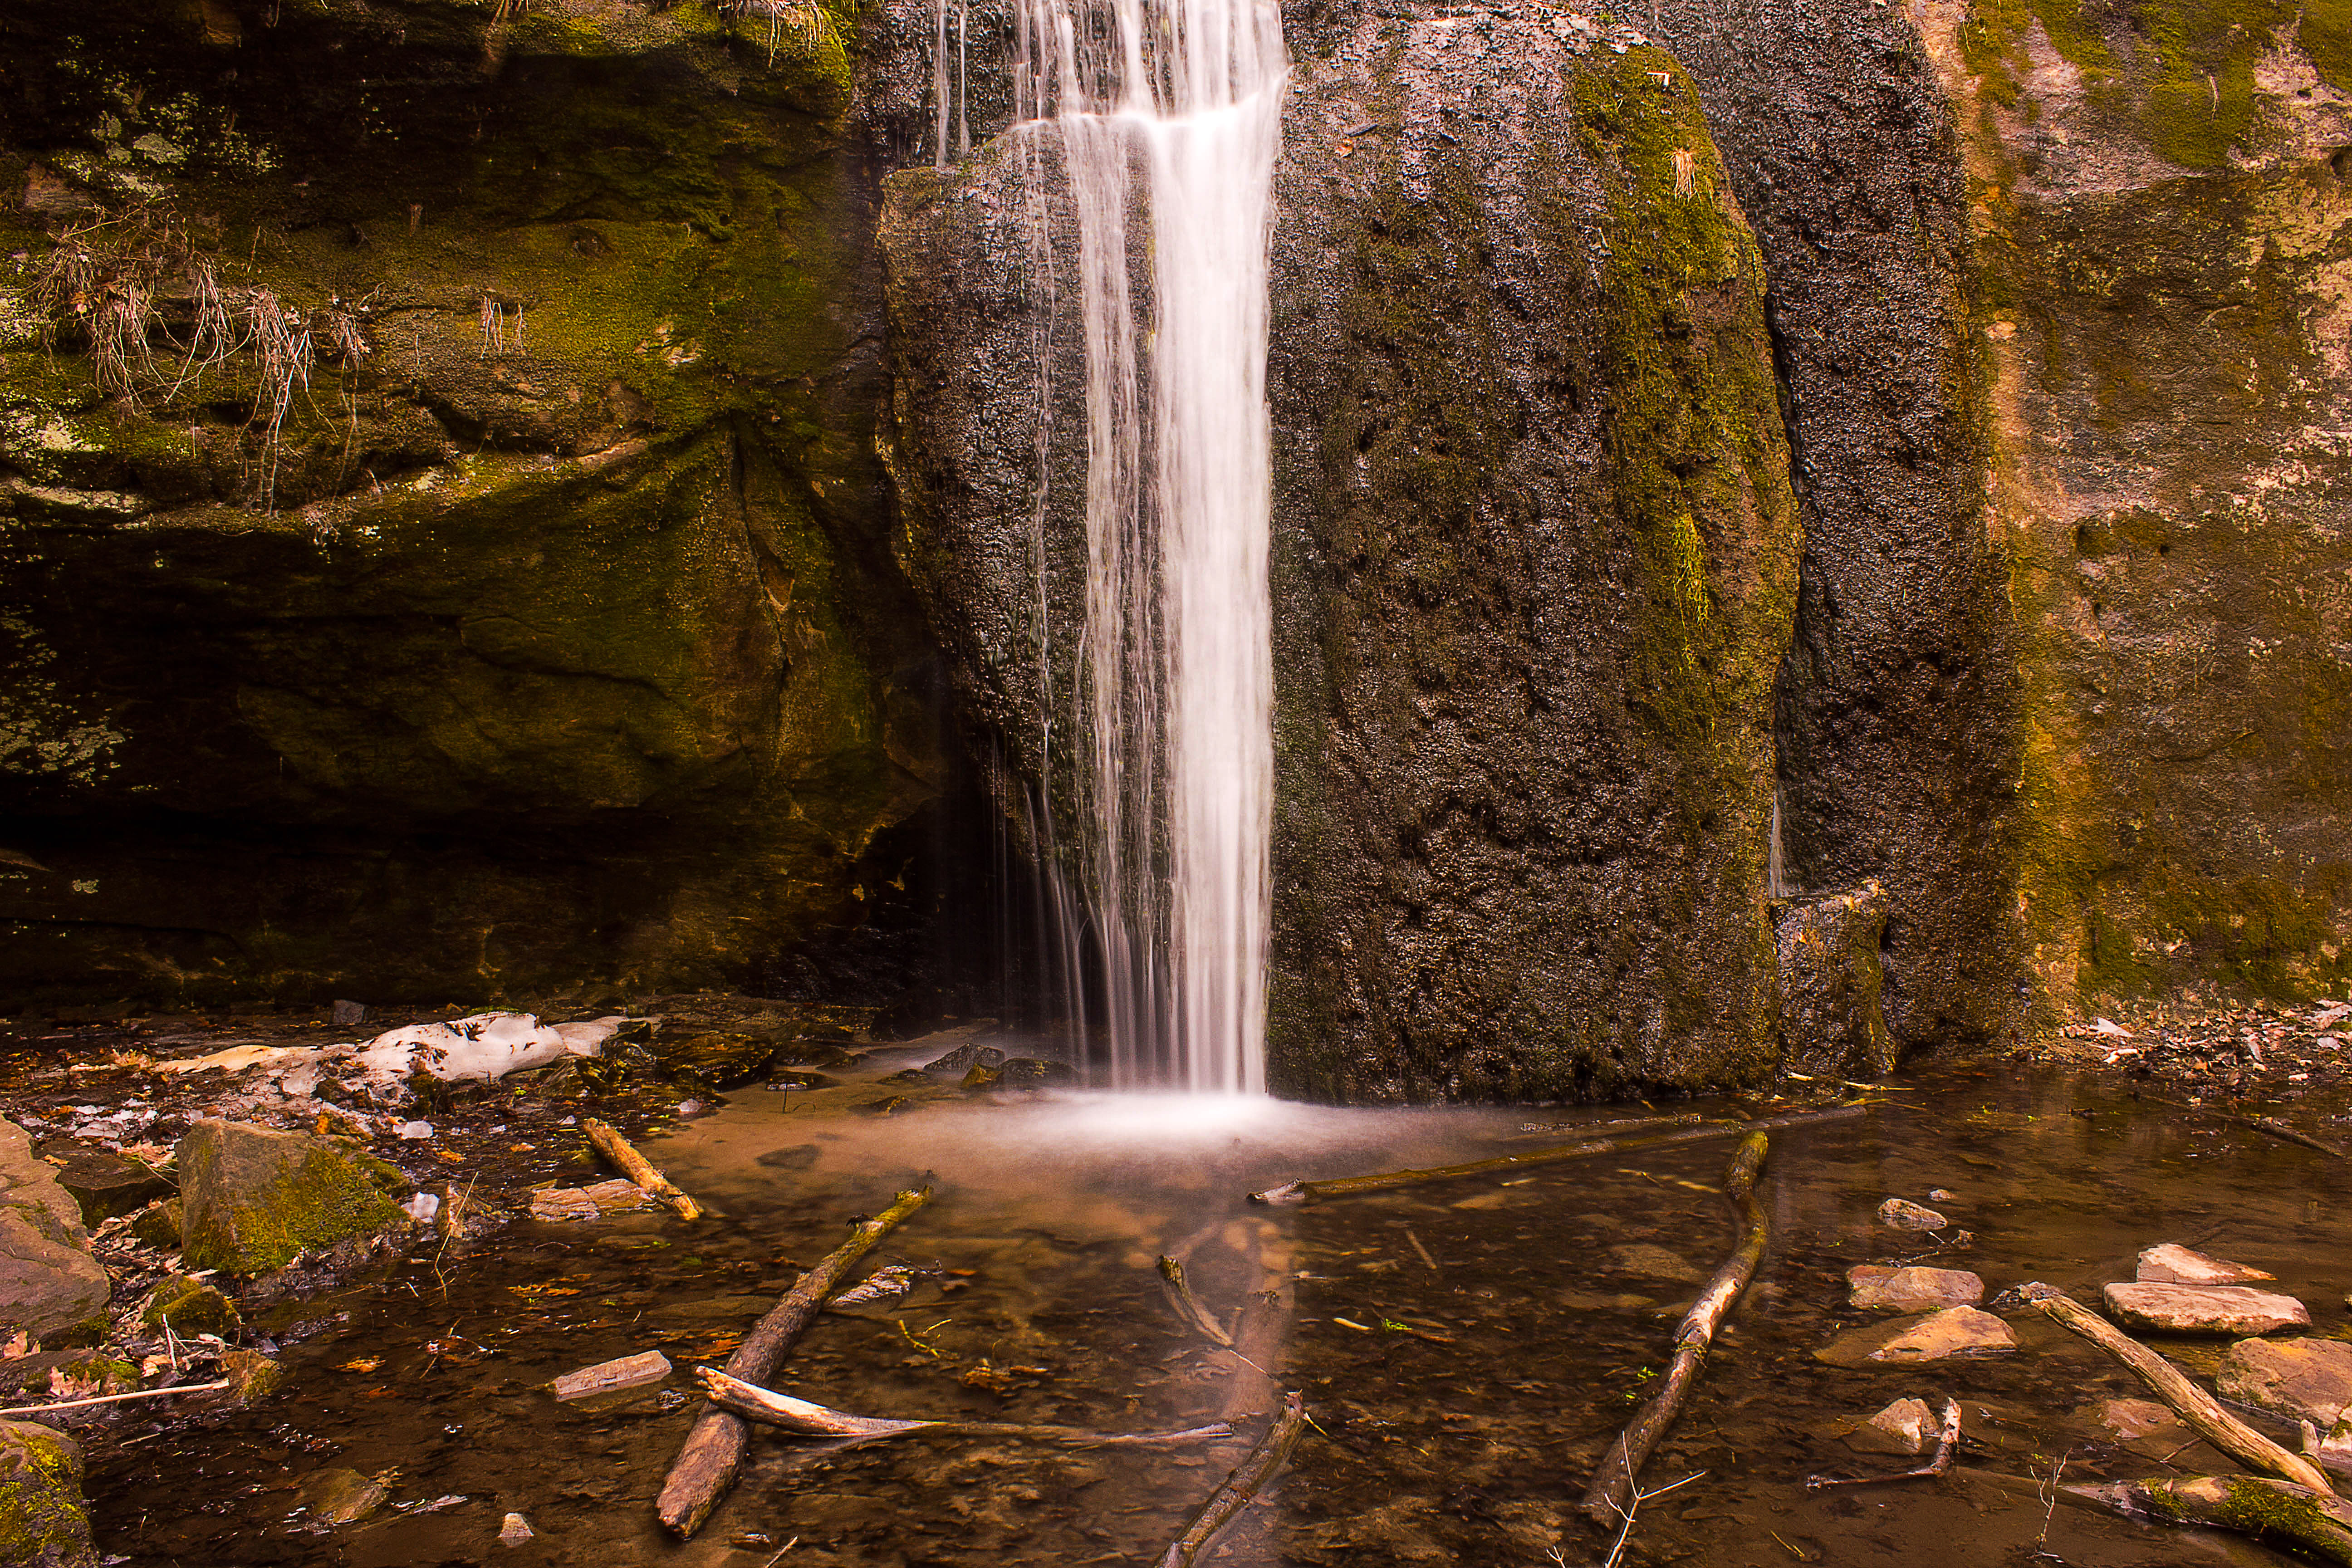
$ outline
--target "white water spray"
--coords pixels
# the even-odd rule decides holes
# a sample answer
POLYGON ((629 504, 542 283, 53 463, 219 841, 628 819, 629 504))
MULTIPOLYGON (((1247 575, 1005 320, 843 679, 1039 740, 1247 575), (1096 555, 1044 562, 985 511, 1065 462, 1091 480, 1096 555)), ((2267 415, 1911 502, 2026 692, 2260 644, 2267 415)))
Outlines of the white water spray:
POLYGON ((1271 763, 1268 423, 1265 395, 1271 189, 1286 67, 1277 10, 1259 0, 1022 0, 1015 110, 1030 130, 1033 174, 1044 171, 1034 135, 1057 131, 1076 225, 1087 381, 1087 619, 1082 648, 1084 746, 1076 759, 1086 797, 1083 879, 1104 994, 1084 1022, 1100 1026, 1117 1083, 1262 1093, 1271 763), (1129 231, 1132 165, 1145 163, 1150 210, 1150 330, 1139 329, 1129 231), (1150 342, 1149 396, 1138 351, 1150 342))

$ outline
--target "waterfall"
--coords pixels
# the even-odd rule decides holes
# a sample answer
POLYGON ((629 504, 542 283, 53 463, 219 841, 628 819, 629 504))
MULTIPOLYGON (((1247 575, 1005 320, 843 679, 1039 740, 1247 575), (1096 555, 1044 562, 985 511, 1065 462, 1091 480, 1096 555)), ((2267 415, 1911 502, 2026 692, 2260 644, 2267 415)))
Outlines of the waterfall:
POLYGON ((1766 877, 1766 895, 1769 900, 1784 900, 1790 897, 1786 876, 1782 834, 1782 811, 1780 792, 1776 781, 1772 791, 1768 845, 1766 877))
POLYGON ((1017 15, 1016 114, 1030 135, 1058 134, 1075 220, 1086 363, 1087 580, 1078 715, 1086 732, 1073 758, 1083 799, 1081 882, 1103 994, 1083 1021, 1100 1031, 1114 1083, 1262 1093, 1271 784, 1268 423, 1265 396, 1271 185, 1287 68, 1276 9, 1255 0, 1023 0, 1017 15), (1150 210, 1148 321, 1139 321, 1129 213, 1138 162, 1150 210))

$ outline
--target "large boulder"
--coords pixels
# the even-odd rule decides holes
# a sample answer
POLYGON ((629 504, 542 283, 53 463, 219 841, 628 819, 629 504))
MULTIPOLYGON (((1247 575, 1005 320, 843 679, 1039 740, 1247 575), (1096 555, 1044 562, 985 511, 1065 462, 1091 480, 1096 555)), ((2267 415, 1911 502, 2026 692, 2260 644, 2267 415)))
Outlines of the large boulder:
MULTIPOLYGON (((1278 1089, 1328 1099, 1591 1098, 1645 1083, 1753 1083, 1770 1070, 1771 932, 1763 909, 1770 807, 1772 680, 1791 631, 1798 540, 1759 257, 1687 77, 1672 55, 1564 12, 1484 10, 1473 26, 1440 5, 1297 9, 1270 257, 1275 752, 1268 1074, 1278 1089)), ((882 218, 898 379, 892 458, 908 529, 901 551, 953 660, 964 706, 991 740, 1008 818, 1049 801, 1058 844, 1082 843, 1086 707, 1087 382, 1076 286, 1055 288, 1034 260, 1033 210, 1064 279, 1079 275, 1056 142, 1026 132, 992 142, 956 171, 893 174, 882 218)))
POLYGON ((108 1275, 91 1256, 79 1203, 58 1184, 52 1168, 35 1155, 27 1131, 11 1122, 0 1121, 0 1331, 22 1330, 38 1338, 57 1335, 70 1330, 101 1328, 112 1289, 108 1275))
POLYGON ((1874 1080, 1895 1067, 1897 1047, 1885 1019, 1882 1003, 1884 977, 1880 951, 1886 922, 1887 900, 1883 886, 1874 881, 1849 891, 1787 900, 1775 906, 1774 924, 1780 992, 1779 1024, 1782 1067, 1818 1076, 1874 1080))
POLYGON ((21 1568, 90 1568, 98 1562, 81 1489, 83 1458, 79 1444, 62 1433, 31 1422, 0 1420, 0 1560, 21 1568))
POLYGON ((319 1137, 218 1120, 199 1121, 177 1145, 183 1208, 182 1262, 191 1270, 217 1269, 240 1277, 258 1276, 287 1266, 299 1255, 325 1253, 403 1228, 410 1223, 388 1192, 398 1173, 319 1137))

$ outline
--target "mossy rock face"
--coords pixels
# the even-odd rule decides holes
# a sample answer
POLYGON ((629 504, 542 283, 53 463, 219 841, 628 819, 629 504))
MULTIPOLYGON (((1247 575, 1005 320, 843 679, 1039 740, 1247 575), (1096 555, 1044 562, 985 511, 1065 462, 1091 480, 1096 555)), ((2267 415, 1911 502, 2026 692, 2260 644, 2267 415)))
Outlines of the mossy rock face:
POLYGON ((749 981, 823 931, 864 922, 911 856, 895 834, 945 782, 920 615, 887 554, 887 496, 872 447, 880 363, 858 326, 878 281, 848 131, 847 13, 757 39, 712 11, 551 0, 503 22, 489 5, 88 6, 38 0, 12 11, 0 66, 35 110, 0 130, 0 182, 28 199, 1 218, 0 331, 0 590, 17 609, 0 622, 0 836, 23 859, 0 868, 0 995, 435 997, 595 981, 658 988, 749 981), (112 396, 70 310, 45 346, 35 289, 66 230, 104 217, 72 241, 104 268, 158 268, 155 365, 112 396), (265 294, 324 344, 273 442, 253 416, 267 367, 243 349, 204 369, 184 363, 199 275, 242 310, 265 294))
POLYGON ((2324 9, 2137 4, 2114 9, 1986 2, 1930 40, 1975 176, 1977 304, 1970 324, 1990 362, 1992 525, 2009 552, 2026 726, 2018 786, 2019 892, 2040 1020, 2047 1025, 2188 988, 2203 995, 2341 996, 2352 972, 2352 541, 2340 521, 2352 464, 2338 433, 2351 416, 2343 270, 2352 238, 2352 175, 2336 85, 2349 81, 2342 17, 2324 9))
MULTIPOLYGON (((1282 1090, 1341 1100, 1589 1096, 1650 1083, 1751 1082, 1770 1069, 1772 959, 1761 890, 1769 801, 1771 679, 1790 636, 1799 542, 1762 307, 1763 271, 1688 79, 1669 55, 1495 12, 1469 26, 1409 10, 1401 17, 1328 13, 1297 37, 1272 241, 1270 401, 1274 423, 1276 795, 1270 1070, 1282 1090), (1424 87, 1441 102, 1481 104, 1433 136, 1419 123, 1424 87)), ((1030 193, 1021 152, 1004 137, 957 170, 891 175, 882 223, 898 368, 891 459, 906 525, 898 548, 956 663, 960 696, 993 742, 1007 818, 1046 801, 1062 845, 1079 841, 1076 747, 1086 574, 1087 383, 1076 288, 1041 285, 1022 216, 1041 197, 1062 279, 1077 275, 1066 188, 1047 144, 1045 186, 1030 193), (1033 568, 1042 512, 1045 583, 1033 568)))
POLYGON ((104 1268, 91 1256, 78 1202, 57 1183, 55 1171, 34 1154, 29 1135, 16 1124, 0 1120, 0 1336, 18 1329, 51 1342, 90 1343, 104 1330, 112 1285, 104 1268))
POLYGON ((29 1568, 92 1568, 99 1559, 92 1546, 89 1519, 81 1490, 83 1459, 79 1446, 61 1432, 31 1422, 0 1420, 0 1559, 29 1568))
POLYGON ((341 1148, 313 1136, 210 1119, 196 1123, 179 1143, 176 1159, 182 1183, 184 1264, 191 1269, 218 1269, 237 1277, 256 1276, 286 1267, 300 1255, 324 1253, 340 1245, 404 1227, 409 1221, 386 1194, 375 1173, 341 1148))

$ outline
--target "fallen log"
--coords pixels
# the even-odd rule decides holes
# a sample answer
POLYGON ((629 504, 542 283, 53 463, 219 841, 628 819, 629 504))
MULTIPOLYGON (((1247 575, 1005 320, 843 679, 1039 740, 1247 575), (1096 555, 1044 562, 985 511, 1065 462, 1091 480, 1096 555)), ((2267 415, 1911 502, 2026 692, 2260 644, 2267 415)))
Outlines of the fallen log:
MULTIPOLYGON (((930 1188, 898 1193, 890 1208, 858 1224, 842 1246, 803 1274, 774 1308, 761 1319, 726 1363, 727 1374, 753 1384, 770 1376, 845 1274, 877 1240, 930 1199, 930 1188)), ((657 1513, 664 1526, 682 1538, 691 1537, 734 1484, 749 1438, 740 1416, 709 1404, 698 1415, 667 1475, 656 1502, 657 1513)))
POLYGON ((1211 1495, 1158 1561, 1158 1568, 1189 1568, 1220 1531, 1250 1505, 1287 1458, 1307 1422, 1301 1392, 1287 1393, 1281 1413, 1245 1458, 1211 1495))
POLYGON ((2246 1466, 2327 1497, 2334 1493, 2326 1473, 2310 1459, 2287 1450, 2233 1416, 2172 1364, 2050 1286, 2039 1283, 2019 1287, 2019 1294, 2051 1321, 2095 1344, 2130 1370, 2200 1436, 2246 1466))
POLYGON ((583 1118, 581 1124, 591 1143, 642 1190, 668 1203, 684 1220, 698 1219, 703 1212, 695 1200, 675 1185, 620 1133, 604 1121, 592 1118, 583 1118))
POLYGON ((2193 1477, 2117 1481, 2063 1488, 2067 1496, 2141 1521, 2226 1530, 2298 1548, 2324 1561, 2352 1568, 2352 1506, 2330 1494, 2270 1479, 2249 1477, 2193 1477))
POLYGON ((1725 1122, 1688 1128, 1640 1138, 1601 1139, 1447 1167, 1403 1170, 1360 1176, 1293 1182, 1248 1194, 1251 1202, 1268 1205, 1287 1205, 1384 1190, 1411 1184, 1512 1171, 1529 1166, 1776 1131, 1860 1116, 1868 1107, 1852 1104, 1742 1122, 1725 1122))
POLYGON ((1873 1476, 1844 1478, 1819 1474, 1807 1477, 1804 1485, 1809 1491, 1832 1487, 1872 1484, 1912 1479, 1938 1478, 1949 1469, 1960 1435, 1962 1414, 1959 1403, 1948 1397, 1944 1405, 1936 1456, 1927 1464, 1905 1470, 1873 1476))
POLYGON ((1640 1468, 1673 1421, 1696 1378, 1716 1332, 1760 1262, 1769 1234, 1768 1219, 1755 1192, 1756 1180, 1769 1149, 1769 1139, 1761 1131, 1748 1133, 1731 1161, 1725 1180, 1726 1194, 1738 1211, 1740 1226, 1738 1241, 1685 1316, 1677 1331, 1670 1366, 1658 1390, 1615 1440, 1594 1476, 1580 1505, 1588 1517, 1604 1527, 1628 1515, 1640 1468))
POLYGON ((695 1376, 713 1404, 744 1418, 803 1436, 870 1440, 912 1436, 1011 1438, 1082 1447, 1122 1446, 1152 1447, 1213 1440, 1233 1436, 1232 1426, 1222 1422, 1196 1427, 1158 1432, 1106 1432, 1049 1425, 943 1420, 906 1420, 859 1416, 769 1390, 706 1367, 696 1369, 695 1376))
POLYGON ((1191 1291, 1181 1263, 1173 1257, 1163 1255, 1158 1258, 1158 1269, 1165 1293, 1180 1318, 1191 1328, 1221 1347, 1231 1349, 1235 1345, 1233 1338, 1191 1291))

